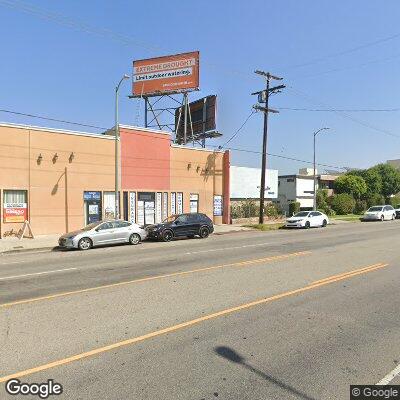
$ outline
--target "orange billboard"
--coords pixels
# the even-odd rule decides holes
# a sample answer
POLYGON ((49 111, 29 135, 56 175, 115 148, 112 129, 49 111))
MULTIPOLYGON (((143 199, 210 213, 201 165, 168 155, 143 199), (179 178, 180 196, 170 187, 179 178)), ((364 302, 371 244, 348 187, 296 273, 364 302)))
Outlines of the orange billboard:
POLYGON ((199 51, 184 53, 173 55, 141 60, 133 61, 133 86, 132 91, 134 97, 147 96, 154 96, 169 93, 174 93, 199 89, 199 51))

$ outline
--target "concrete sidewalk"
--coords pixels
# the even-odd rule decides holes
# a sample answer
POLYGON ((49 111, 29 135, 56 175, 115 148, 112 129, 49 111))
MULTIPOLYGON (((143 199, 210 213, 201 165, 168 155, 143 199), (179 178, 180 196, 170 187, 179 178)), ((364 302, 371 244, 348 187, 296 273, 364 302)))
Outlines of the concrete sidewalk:
MULTIPOLYGON (((24 238, 20 240, 15 237, 7 237, 0 240, 0 254, 4 253, 8 253, 24 251, 43 250, 50 250, 58 246, 58 238, 63 234, 59 234, 45 235, 40 235, 35 237, 34 239, 24 238)), ((214 225, 215 230, 214 234, 221 235, 235 232, 252 230, 251 228, 247 228, 240 225, 214 225)))

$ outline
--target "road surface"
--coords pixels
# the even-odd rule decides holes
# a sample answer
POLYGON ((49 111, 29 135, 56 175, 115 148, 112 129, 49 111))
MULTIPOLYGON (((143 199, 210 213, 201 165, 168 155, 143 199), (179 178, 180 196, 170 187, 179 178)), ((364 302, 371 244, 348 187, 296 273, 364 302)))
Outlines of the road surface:
POLYGON ((63 394, 54 399, 279 399, 348 399, 350 384, 400 383, 398 373, 400 361, 400 324, 399 263, 400 221, 379 223, 350 223, 302 231, 243 232, 199 239, 95 249, 86 251, 26 253, 0 256, 0 328, 1 353, 0 366, 0 399, 28 398, 8 395, 5 390, 5 382, 13 377, 25 382, 45 382, 50 379, 63 385, 63 394))

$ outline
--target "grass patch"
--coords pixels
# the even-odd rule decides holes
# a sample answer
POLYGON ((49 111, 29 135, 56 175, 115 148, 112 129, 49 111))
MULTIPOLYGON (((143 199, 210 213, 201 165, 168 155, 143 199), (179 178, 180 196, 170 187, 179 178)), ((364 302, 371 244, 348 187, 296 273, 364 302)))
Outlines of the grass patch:
POLYGON ((274 223, 270 224, 252 224, 244 225, 242 226, 247 227, 263 231, 277 230, 282 228, 284 225, 284 223, 274 223))
POLYGON ((362 215, 354 214, 350 214, 346 215, 340 215, 330 216, 329 218, 332 220, 337 220, 350 221, 355 222, 360 220, 361 216, 362 215))

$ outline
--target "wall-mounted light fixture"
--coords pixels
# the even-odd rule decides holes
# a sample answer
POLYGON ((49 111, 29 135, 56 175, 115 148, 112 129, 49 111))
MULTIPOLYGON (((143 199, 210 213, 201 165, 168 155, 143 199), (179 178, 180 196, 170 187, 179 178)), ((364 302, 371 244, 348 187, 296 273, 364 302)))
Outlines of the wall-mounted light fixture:
POLYGON ((199 166, 197 166, 196 170, 197 174, 200 170, 202 168, 199 166))
POLYGON ((55 153, 52 159, 53 164, 56 163, 56 162, 58 158, 58 154, 56 153, 55 153))
POLYGON ((187 164, 187 169, 189 170, 191 168, 192 164, 190 163, 187 164))
POLYGON ((37 158, 37 164, 40 165, 43 159, 43 156, 41 154, 41 152, 37 158))
POLYGON ((74 152, 71 152, 70 156, 69 157, 69 163, 73 163, 72 162, 74 158, 75 157, 74 152))

